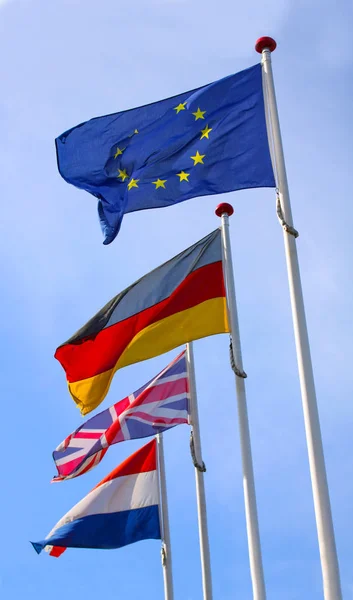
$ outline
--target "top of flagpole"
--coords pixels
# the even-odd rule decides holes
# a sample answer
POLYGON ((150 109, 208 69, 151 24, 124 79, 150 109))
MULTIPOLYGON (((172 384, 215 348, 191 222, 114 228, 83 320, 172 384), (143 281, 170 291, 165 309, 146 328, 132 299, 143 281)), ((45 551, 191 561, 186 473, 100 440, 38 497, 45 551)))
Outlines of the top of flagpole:
POLYGON ((228 214, 226 215, 231 216, 234 212, 233 206, 231 204, 227 203, 221 203, 216 207, 215 212, 215 213, 218 217, 222 217, 223 214, 228 214))
POLYGON ((259 53, 261 54, 264 49, 268 49, 271 53, 275 50, 277 45, 275 40, 272 38, 268 36, 263 36, 258 39, 255 44, 255 50, 259 53))

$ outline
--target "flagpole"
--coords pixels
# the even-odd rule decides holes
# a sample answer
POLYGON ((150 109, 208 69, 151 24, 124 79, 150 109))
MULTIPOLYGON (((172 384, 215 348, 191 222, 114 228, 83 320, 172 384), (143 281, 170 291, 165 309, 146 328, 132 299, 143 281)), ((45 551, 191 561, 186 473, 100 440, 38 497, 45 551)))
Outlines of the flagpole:
POLYGON ((262 55, 263 72, 265 87, 265 95, 269 119, 268 128, 269 142, 273 142, 274 169, 276 174, 279 198, 279 215, 282 223, 290 292, 300 383, 312 486, 323 579, 324 596, 325 600, 341 600, 342 596, 338 561, 332 517, 318 410, 310 351, 296 243, 297 233, 293 227, 292 215, 276 98, 271 61, 271 53, 276 47, 276 43, 271 37, 263 37, 256 41, 255 50, 262 55))
POLYGON ((163 571, 164 585, 164 594, 165 600, 173 600, 174 596, 172 570, 172 558, 170 534, 168 505, 165 467, 163 437, 163 434, 157 434, 156 438, 157 440, 158 462, 160 493, 160 515, 162 539, 162 545, 161 554, 163 571))
POLYGON ((238 412, 243 474, 243 484, 250 566, 253 592, 253 600, 266 600, 266 594, 262 560, 254 477, 249 426, 246 399, 245 379, 246 375, 243 370, 241 347, 234 279, 229 231, 229 218, 233 213, 233 207, 227 203, 222 203, 216 207, 216 215, 222 218, 223 263, 227 292, 227 302, 232 344, 232 353, 235 365, 234 366, 238 412))
POLYGON ((190 384, 189 397, 189 403, 190 423, 192 427, 192 434, 191 443, 195 472, 197 503, 199 535, 200 551, 202 575, 203 593, 204 600, 212 600, 212 581, 207 517, 204 478, 205 467, 202 459, 201 442, 198 410, 196 384, 194 360, 193 347, 192 342, 186 344, 186 352, 187 366, 190 384))

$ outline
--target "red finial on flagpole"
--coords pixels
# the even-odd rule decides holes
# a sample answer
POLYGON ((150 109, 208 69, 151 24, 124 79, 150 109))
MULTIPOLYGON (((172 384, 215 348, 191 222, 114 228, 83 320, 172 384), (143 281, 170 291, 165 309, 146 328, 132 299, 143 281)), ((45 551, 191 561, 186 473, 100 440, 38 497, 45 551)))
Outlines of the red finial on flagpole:
POLYGON ((255 44, 255 50, 259 53, 261 54, 264 49, 267 48, 272 52, 275 50, 277 45, 275 40, 272 38, 267 36, 263 36, 258 39, 255 44))
POLYGON ((233 206, 228 203, 221 203, 216 207, 215 214, 219 217, 220 217, 224 214, 226 214, 230 217, 234 212, 233 206))

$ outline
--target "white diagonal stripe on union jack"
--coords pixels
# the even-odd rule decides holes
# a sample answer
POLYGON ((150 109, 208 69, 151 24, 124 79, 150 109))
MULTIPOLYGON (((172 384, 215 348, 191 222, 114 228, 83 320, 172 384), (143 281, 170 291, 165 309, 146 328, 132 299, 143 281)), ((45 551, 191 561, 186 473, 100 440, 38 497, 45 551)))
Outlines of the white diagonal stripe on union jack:
POLYGON ((135 439, 151 436, 182 423, 188 423, 188 398, 189 386, 185 354, 185 350, 153 379, 137 391, 105 410, 90 419, 71 434, 57 447, 53 454, 58 473, 51 481, 60 481, 76 477, 90 470, 100 462, 111 445, 130 439, 135 439))

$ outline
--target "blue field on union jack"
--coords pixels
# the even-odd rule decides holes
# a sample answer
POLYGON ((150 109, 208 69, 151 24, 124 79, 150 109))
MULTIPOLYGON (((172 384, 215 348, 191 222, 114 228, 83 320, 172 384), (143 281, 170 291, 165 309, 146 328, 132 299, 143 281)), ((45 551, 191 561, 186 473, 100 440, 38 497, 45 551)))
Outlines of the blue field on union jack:
POLYGON ((189 384, 185 350, 153 379, 132 394, 88 420, 65 439, 52 454, 58 473, 51 481, 55 482, 70 479, 83 474, 95 467, 103 458, 109 447, 114 444, 127 440, 148 437, 165 431, 179 424, 188 423, 188 402, 189 384))

